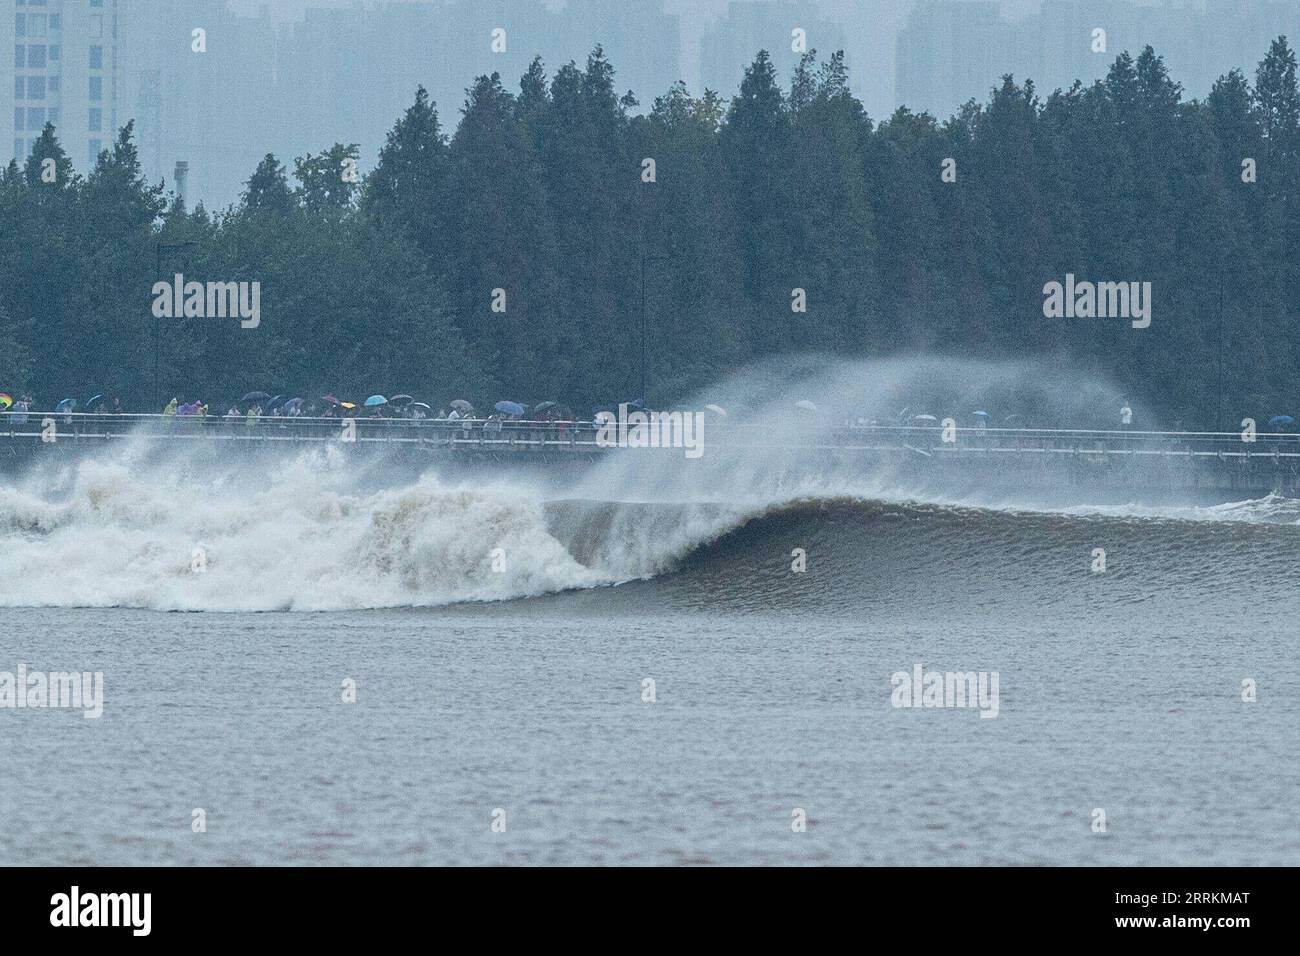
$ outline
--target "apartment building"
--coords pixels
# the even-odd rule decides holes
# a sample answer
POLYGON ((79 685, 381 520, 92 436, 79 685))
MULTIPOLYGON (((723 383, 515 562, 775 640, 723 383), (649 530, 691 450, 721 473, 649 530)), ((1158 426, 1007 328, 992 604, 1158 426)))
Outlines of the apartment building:
POLYGON ((0 0, 0 55, 10 59, 12 80, 0 86, 0 148, 23 163, 47 122, 55 124, 64 149, 79 168, 90 168, 100 151, 110 145, 119 122, 118 0, 0 0))

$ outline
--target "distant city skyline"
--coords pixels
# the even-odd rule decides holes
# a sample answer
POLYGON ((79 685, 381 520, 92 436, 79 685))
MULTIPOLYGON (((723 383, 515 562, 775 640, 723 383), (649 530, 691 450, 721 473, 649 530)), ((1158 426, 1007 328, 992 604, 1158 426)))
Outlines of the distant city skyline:
POLYGON ((900 105, 946 118, 969 99, 983 100, 1005 72, 1034 79, 1041 93, 1102 76, 1119 51, 1153 44, 1189 96, 1204 96, 1217 76, 1236 66, 1250 72, 1278 33, 1300 36, 1300 3, 1277 0, 793 0, 276 0, 0 0, 0 49, 13 49, 0 84, 0 140, 9 156, 22 157, 49 119, 78 170, 84 173, 126 120, 133 119, 145 174, 172 187, 176 162, 189 163, 188 197, 217 209, 235 201, 261 157, 271 151, 285 163, 338 142, 360 144, 363 172, 372 166, 388 132, 422 85, 428 89, 449 132, 456 127, 465 89, 478 74, 497 71, 511 91, 534 55, 542 55, 549 75, 569 59, 581 63, 599 42, 616 70, 616 87, 636 93, 642 111, 679 78, 697 95, 707 86, 730 99, 758 49, 768 49, 785 85, 799 54, 791 48, 791 29, 801 28, 822 59, 843 48, 852 87, 873 119, 883 120, 900 105), (1088 47, 1095 26, 1107 29, 1107 51, 1099 56, 1088 47), (506 52, 492 52, 489 35, 498 25, 507 31, 506 52), (205 30, 206 53, 192 53, 193 30, 205 30))

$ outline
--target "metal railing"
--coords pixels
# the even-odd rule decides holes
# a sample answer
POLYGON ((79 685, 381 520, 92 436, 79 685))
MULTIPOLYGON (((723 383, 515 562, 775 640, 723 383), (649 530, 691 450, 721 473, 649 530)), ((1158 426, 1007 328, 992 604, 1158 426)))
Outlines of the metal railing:
MULTIPOLYGON (((1248 442, 1240 432, 1218 432, 968 427, 947 431, 940 426, 835 425, 813 422, 767 425, 743 424, 717 418, 708 420, 707 446, 760 448, 791 447, 906 453, 930 457, 965 455, 1012 455, 1243 460, 1300 458, 1300 434, 1261 433, 1248 442)), ((0 414, 0 439, 40 439, 52 429, 57 440, 114 440, 140 436, 181 441, 194 440, 315 442, 338 441, 348 429, 356 442, 490 446, 602 448, 597 436, 601 424, 591 421, 514 421, 344 417, 123 414, 7 411, 0 414)))
POLYGON ((347 417, 126 414, 13 411, 0 413, 0 439, 38 439, 52 431, 56 440, 114 440, 141 437, 182 441, 193 440, 318 442, 337 441, 347 432, 349 439, 359 442, 424 443, 491 445, 596 445, 596 426, 589 422, 535 422, 470 419, 465 420, 347 417))

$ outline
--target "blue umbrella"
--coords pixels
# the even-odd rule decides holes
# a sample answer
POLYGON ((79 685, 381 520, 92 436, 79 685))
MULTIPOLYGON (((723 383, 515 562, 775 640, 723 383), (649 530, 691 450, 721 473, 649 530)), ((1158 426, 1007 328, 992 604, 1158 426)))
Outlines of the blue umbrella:
POLYGON ((1283 426, 1293 424, 1295 420, 1292 416, 1286 415, 1279 415, 1271 418, 1269 421, 1270 426, 1283 426))
POLYGON ((972 413, 976 416, 987 418, 989 417, 988 411, 978 410, 972 413))
POLYGON ((514 415, 523 415, 525 412, 525 407, 518 403, 503 400, 499 402, 494 406, 495 410, 503 414, 514 415))
POLYGON ((373 395, 365 400, 364 405, 367 407, 375 407, 384 405, 388 403, 388 401, 383 395, 373 395))
POLYGON ((65 398, 59 402, 55 409, 56 412, 72 412, 77 406, 77 401, 72 398, 65 398))

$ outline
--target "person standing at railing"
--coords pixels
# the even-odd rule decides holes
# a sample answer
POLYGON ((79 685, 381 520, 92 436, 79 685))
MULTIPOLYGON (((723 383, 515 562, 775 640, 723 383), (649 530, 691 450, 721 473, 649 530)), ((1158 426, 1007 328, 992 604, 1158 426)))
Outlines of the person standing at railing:
POLYGON ((1126 399, 1120 410, 1120 424, 1122 428, 1128 428, 1132 426, 1133 416, 1133 412, 1126 399))

